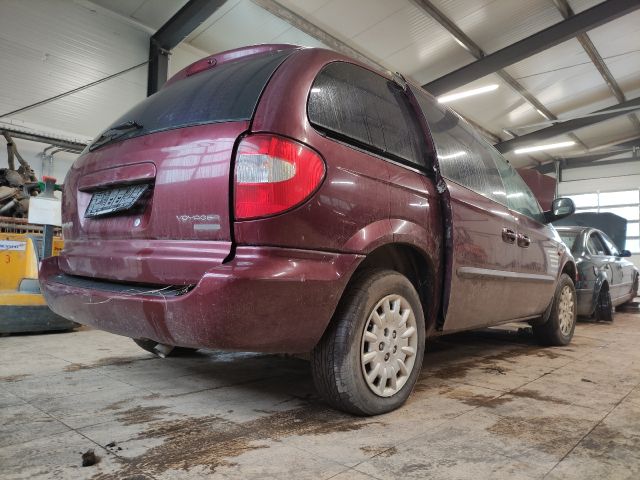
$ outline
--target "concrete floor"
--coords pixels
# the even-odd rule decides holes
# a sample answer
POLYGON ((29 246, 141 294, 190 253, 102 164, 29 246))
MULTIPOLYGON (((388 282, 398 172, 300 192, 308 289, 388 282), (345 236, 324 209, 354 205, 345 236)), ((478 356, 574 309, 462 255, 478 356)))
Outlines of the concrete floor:
POLYGON ((459 335, 430 342, 420 383, 404 409, 375 418, 354 418, 328 409, 318 400, 311 382, 308 363, 299 359, 265 355, 210 352, 164 360, 150 356, 126 338, 84 328, 75 333, 0 337, 0 479, 60 478, 131 479, 228 478, 353 479, 436 478, 573 479, 640 479, 640 314, 617 314, 614 324, 579 323, 571 347, 539 349, 527 333, 514 330, 485 331, 459 335), (99 457, 97 465, 81 468, 81 453, 92 448, 99 457))

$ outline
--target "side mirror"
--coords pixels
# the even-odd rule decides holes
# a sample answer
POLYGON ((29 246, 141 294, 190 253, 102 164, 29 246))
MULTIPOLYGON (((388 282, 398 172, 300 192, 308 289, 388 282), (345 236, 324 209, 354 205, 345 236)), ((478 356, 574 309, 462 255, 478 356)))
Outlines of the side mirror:
POLYGON ((621 257, 631 257, 632 255, 632 253, 628 250, 624 250, 620 251, 618 256, 621 257))
POLYGON ((546 223, 550 223, 558 220, 568 216, 575 212, 575 206, 573 200, 569 198, 564 197, 560 197, 553 200, 551 210, 544 212, 546 223))

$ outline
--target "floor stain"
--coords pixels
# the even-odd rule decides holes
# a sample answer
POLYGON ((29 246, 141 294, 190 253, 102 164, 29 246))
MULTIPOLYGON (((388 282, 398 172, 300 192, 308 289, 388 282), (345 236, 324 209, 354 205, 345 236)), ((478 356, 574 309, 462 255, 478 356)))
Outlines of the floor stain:
POLYGON ((99 367, 111 365, 117 366, 130 364, 137 361, 142 361, 151 360, 151 358, 136 356, 134 357, 107 357, 100 359, 92 364, 72 363, 64 368, 64 371, 68 372, 72 372, 80 370, 97 368, 99 367))
MULTIPOLYGON (((158 475, 170 470, 185 470, 197 466, 205 466, 212 472, 221 467, 233 465, 230 460, 252 450, 268 448, 264 441, 278 441, 285 437, 303 435, 323 435, 338 432, 354 431, 380 422, 347 415, 319 405, 313 405, 278 413, 240 424, 234 423, 216 416, 157 421, 149 425, 147 429, 139 434, 135 439, 160 438, 164 440, 161 445, 153 447, 143 454, 129 459, 118 458, 123 467, 112 476, 93 477, 97 480, 119 479, 142 471, 158 475)), ((133 414, 136 420, 140 419, 139 415, 133 414)))
POLYGON ((572 403, 565 400, 561 398, 555 397, 548 395, 544 395, 536 391, 528 389, 511 390, 507 395, 523 398, 527 398, 551 403, 565 405, 573 405, 572 403))
POLYGON ((19 381, 24 379, 30 376, 29 374, 14 374, 16 375, 4 376, 0 377, 0 382, 4 382, 11 383, 19 381))
POLYGON ((425 363, 424 368, 428 374, 441 379, 457 379, 464 378, 469 370, 474 369, 479 369, 496 374, 504 374, 510 370, 504 365, 516 364, 519 357, 528 357, 535 356, 551 359, 566 358, 570 362, 570 358, 560 353, 552 351, 551 349, 524 345, 522 347, 516 348, 511 348, 495 354, 483 357, 473 356, 467 359, 450 364, 446 361, 441 365, 430 365, 428 354, 425 357, 425 363), (501 361, 503 365, 497 365, 501 361))
POLYGON ((131 402, 131 399, 123 399, 125 400, 120 400, 112 403, 106 406, 102 409, 104 411, 119 410, 123 408, 126 404, 131 402))
POLYGON ((122 411, 116 413, 117 418, 122 424, 126 426, 144 424, 161 420, 163 418, 160 414, 165 412, 168 408, 165 406, 138 406, 133 408, 122 411))
POLYGON ((397 453, 397 447, 376 447, 366 446, 364 447, 360 447, 361 451, 368 455, 382 457, 391 457, 397 453))
POLYGON ((564 417, 522 417, 510 416, 501 418, 495 423, 486 429, 490 433, 511 439, 517 439, 528 447, 532 447, 540 451, 556 456, 565 454, 574 444, 568 440, 570 431, 577 440, 584 434, 584 430, 589 428, 585 420, 571 419, 564 417))

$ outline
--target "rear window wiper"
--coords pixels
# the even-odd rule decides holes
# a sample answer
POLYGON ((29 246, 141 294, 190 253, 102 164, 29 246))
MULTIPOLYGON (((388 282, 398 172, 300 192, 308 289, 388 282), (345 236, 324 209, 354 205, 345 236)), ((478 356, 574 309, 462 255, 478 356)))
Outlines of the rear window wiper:
POLYGON ((109 142, 114 140, 123 135, 129 131, 142 129, 143 125, 135 121, 126 121, 111 127, 102 133, 93 143, 89 148, 90 152, 91 151, 109 142))

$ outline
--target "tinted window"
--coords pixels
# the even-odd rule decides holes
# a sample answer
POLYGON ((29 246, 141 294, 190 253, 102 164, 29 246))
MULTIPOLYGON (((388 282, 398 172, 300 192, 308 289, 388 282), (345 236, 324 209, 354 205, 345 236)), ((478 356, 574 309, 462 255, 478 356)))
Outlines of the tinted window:
POLYGON ((604 245, 599 237, 596 233, 592 233, 590 236, 587 244, 587 248, 590 254, 595 255, 606 255, 607 253, 604 245))
POLYGON ((308 116, 311 123, 318 128, 330 134, 366 149, 421 166, 425 165, 425 146, 423 133, 405 93, 398 85, 375 73, 355 65, 342 62, 334 62, 324 67, 315 79, 309 95, 308 106, 308 116))
POLYGON ((113 123, 106 131, 125 122, 134 121, 143 127, 129 131, 115 139, 115 141, 169 129, 209 123, 249 120, 252 116, 261 93, 273 72, 293 50, 287 50, 248 57, 222 64, 174 83, 142 101, 113 123))
POLYGON ((615 245, 609 238, 606 234, 602 233, 601 232, 600 236, 604 243, 610 255, 619 256, 619 252, 616 246, 615 245))
POLYGON ((505 203, 504 190, 500 176, 485 142, 461 117, 450 110, 443 108, 421 90, 411 87, 421 109, 426 119, 435 146, 441 173, 445 177, 494 200, 505 203))
POLYGON ((503 182, 505 189, 507 205, 511 210, 521 213, 542 223, 544 222, 544 215, 535 196, 516 170, 504 159, 501 154, 491 147, 486 147, 490 150, 503 182))

